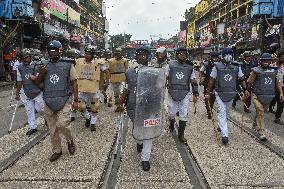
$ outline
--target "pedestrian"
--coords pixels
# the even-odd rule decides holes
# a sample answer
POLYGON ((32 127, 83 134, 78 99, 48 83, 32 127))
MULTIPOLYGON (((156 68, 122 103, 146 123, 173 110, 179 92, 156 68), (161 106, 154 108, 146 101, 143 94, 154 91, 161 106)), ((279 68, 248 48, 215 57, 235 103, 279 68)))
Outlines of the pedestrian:
POLYGON ((38 73, 38 68, 34 61, 33 63, 32 60, 31 53, 29 49, 23 49, 20 56, 22 64, 19 64, 17 70, 17 77, 16 100, 21 100, 23 103, 26 110, 27 115, 28 119, 28 123, 30 128, 30 130, 25 134, 29 136, 37 132, 37 127, 36 118, 35 116, 36 112, 42 113, 43 112, 44 104, 42 94, 42 92, 39 86, 35 83, 35 79, 38 73))
MULTIPOLYGON (((284 49, 280 49, 277 56, 278 60, 278 65, 280 66, 278 70, 278 78, 280 82, 282 87, 282 92, 284 88, 284 49)), ((277 109, 275 114, 275 118, 274 122, 280 125, 284 125, 284 124, 280 119, 283 112, 284 104, 284 103, 280 101, 279 94, 278 92, 276 96, 277 102, 277 109)))
POLYGON ((193 102, 196 103, 199 95, 198 85, 193 67, 193 64, 187 64, 186 62, 188 58, 188 52, 186 48, 181 47, 176 50, 176 60, 171 61, 167 67, 166 72, 168 87, 168 101, 169 123, 170 121, 169 129, 171 133, 174 130, 175 118, 178 112, 179 119, 178 137, 181 142, 185 143, 187 142, 184 136, 185 129, 188 119, 188 109, 191 96, 193 92, 193 102), (190 88, 190 84, 192 86, 192 93, 190 89, 190 88))
MULTIPOLYGON (((121 90, 123 87, 122 85, 126 78, 125 77, 125 73, 128 67, 128 60, 122 57, 122 49, 120 48, 118 48, 114 50, 114 58, 111 58, 109 61, 109 69, 111 77, 110 78, 111 87, 113 91, 114 96, 115 104, 117 107, 115 111, 118 112, 121 107, 119 107, 120 101, 120 96, 121 90)), ((111 107, 112 105, 112 96, 110 96, 108 106, 111 107)))
POLYGON ((210 99, 210 96, 213 92, 216 97, 217 108, 218 130, 221 132, 222 142, 225 146, 229 141, 229 132, 227 124, 227 118, 231 108, 232 101, 237 94, 237 82, 240 80, 243 88, 243 91, 246 97, 249 96, 246 86, 244 75, 239 64, 235 64, 233 60, 233 56, 234 52, 231 48, 224 48, 222 52, 222 58, 221 62, 215 65, 212 70, 209 81, 208 88, 205 96, 206 100, 210 99), (213 91, 214 88, 214 92, 213 91))
POLYGON ((72 109, 78 109, 78 91, 77 78, 76 71, 73 64, 69 62, 62 61, 61 56, 62 45, 59 41, 53 40, 48 43, 47 49, 50 59, 45 64, 39 66, 39 74, 36 80, 37 84, 41 84, 43 81, 43 98, 45 102, 44 113, 46 121, 50 131, 50 135, 53 153, 49 159, 52 162, 57 160, 62 155, 62 151, 61 140, 60 134, 64 135, 67 141, 68 150, 71 156, 75 153, 75 146, 74 141, 69 128, 66 128, 65 115, 63 110, 68 107, 68 102, 73 93, 73 98, 72 109))
POLYGON ((96 131, 97 115, 99 111, 100 107, 100 99, 101 95, 100 88, 101 73, 108 69, 107 67, 94 59, 95 51, 95 47, 91 46, 87 46, 85 49, 85 58, 81 58, 76 60, 76 64, 75 68, 78 75, 78 79, 79 103, 79 111, 81 111, 86 119, 85 123, 85 127, 90 127, 90 131, 96 131))
MULTIPOLYGON (((204 63, 200 70, 200 85, 203 85, 204 87, 204 96, 207 92, 208 88, 208 84, 210 77, 211 72, 215 64, 216 64, 220 61, 219 54, 218 52, 213 51, 211 52, 210 53, 210 60, 204 63)), ((212 115, 211 108, 213 107, 215 100, 215 94, 213 93, 214 94, 210 94, 210 99, 205 101, 205 106, 207 111, 207 115, 208 119, 212 119, 212 115)))
POLYGON ((265 141, 266 137, 264 134, 265 125, 264 122, 264 114, 268 109, 270 103, 275 96, 276 89, 279 93, 279 100, 282 102, 284 99, 281 84, 277 76, 277 69, 270 67, 272 60, 272 56, 268 53, 263 53, 260 59, 260 66, 253 68, 253 69, 248 80, 248 86, 251 91, 252 95, 252 101, 254 105, 256 112, 254 119, 253 128, 257 131, 260 136, 260 140, 265 141))
POLYGON ((165 87, 166 80, 165 77, 165 69, 161 68, 157 68, 149 67, 149 57, 151 52, 149 48, 143 46, 136 50, 136 58, 138 66, 127 69, 126 74, 126 83, 125 88, 122 95, 121 102, 122 107, 124 102, 126 105, 127 114, 133 123, 133 136, 137 142, 137 152, 141 153, 142 167, 144 171, 150 171, 150 159, 153 139, 158 137, 162 134, 163 130, 163 115, 162 111, 164 103, 165 87))
MULTIPOLYGON (((244 58, 243 62, 242 60, 241 68, 244 75, 245 80, 247 80, 249 76, 254 65, 252 61, 252 52, 250 51, 245 51, 243 54, 244 58)), ((251 104, 251 98, 250 96, 246 98, 244 104, 245 102, 245 105, 244 112, 248 113, 252 113, 251 112, 249 108, 251 104)), ((238 82, 237 86, 239 93, 235 97, 232 104, 233 108, 237 107, 236 106, 236 102, 241 99, 239 94, 240 94, 242 90, 239 86, 240 86, 240 83, 238 82)))

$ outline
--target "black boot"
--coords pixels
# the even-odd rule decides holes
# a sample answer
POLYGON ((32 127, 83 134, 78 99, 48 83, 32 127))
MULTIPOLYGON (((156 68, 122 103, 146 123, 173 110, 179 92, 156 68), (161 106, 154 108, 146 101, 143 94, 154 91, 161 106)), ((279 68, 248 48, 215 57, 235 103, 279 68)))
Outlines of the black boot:
POLYGON ((137 152, 140 153, 142 152, 143 148, 143 144, 138 144, 137 142, 137 152))
POLYGON ((90 127, 90 122, 91 120, 90 119, 86 119, 85 123, 85 127, 88 127, 86 128, 90 127))
POLYGON ((211 111, 208 111, 207 114, 208 119, 212 119, 212 115, 211 111))
POLYGON ((180 141, 180 142, 185 143, 188 141, 184 138, 184 133, 186 125, 187 122, 185 121, 179 121, 178 136, 178 137, 180 141))
POLYGON ((170 120, 172 119, 168 120, 170 121, 169 130, 171 134, 174 130, 175 119, 170 120))
POLYGON ((149 161, 142 161, 142 167, 144 171, 149 171, 150 169, 150 165, 149 161))
POLYGON ((95 124, 91 124, 91 131, 95 132, 96 130, 96 125, 95 124))

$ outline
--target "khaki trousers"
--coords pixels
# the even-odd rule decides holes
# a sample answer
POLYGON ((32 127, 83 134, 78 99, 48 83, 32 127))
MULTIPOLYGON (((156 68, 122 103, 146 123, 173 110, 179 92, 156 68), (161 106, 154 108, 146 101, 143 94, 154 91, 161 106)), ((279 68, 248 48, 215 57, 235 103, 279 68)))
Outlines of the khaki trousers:
POLYGON ((265 127, 264 120, 264 113, 267 112, 269 105, 270 104, 264 104, 260 102, 255 94, 252 94, 252 101, 256 110, 256 114, 254 120, 255 125, 256 123, 256 129, 261 135, 263 132, 265 127))
POLYGON ((64 113, 64 109, 67 108, 68 110, 68 104, 67 102, 65 106, 63 109, 57 112, 55 112, 52 110, 46 105, 45 104, 44 115, 46 120, 50 131, 50 135, 52 147, 53 149, 52 148, 53 153, 59 153, 62 151, 61 140, 60 134, 64 135, 68 143, 70 143, 73 139, 71 135, 70 129, 66 128, 69 119, 67 113, 68 115, 68 111, 64 113))

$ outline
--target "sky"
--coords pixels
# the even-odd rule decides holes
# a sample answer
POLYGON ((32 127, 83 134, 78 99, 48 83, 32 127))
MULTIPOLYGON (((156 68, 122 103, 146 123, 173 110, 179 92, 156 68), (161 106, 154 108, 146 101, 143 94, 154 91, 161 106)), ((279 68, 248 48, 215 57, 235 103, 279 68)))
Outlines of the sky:
POLYGON ((179 28, 179 24, 180 20, 184 20, 183 16, 186 9, 195 6, 200 0, 103 0, 106 4, 106 16, 110 26, 109 35, 111 35, 123 33, 132 34, 131 40, 143 40, 145 39, 150 40, 152 35, 152 39, 157 39, 160 37, 165 38, 169 38, 174 35, 177 35, 179 28))

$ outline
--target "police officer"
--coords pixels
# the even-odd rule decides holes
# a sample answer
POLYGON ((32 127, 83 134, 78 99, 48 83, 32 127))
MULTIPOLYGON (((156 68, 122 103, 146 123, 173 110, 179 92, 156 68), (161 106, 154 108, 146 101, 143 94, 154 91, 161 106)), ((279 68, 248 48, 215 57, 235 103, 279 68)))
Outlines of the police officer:
POLYGON ((44 107, 44 104, 40 87, 35 83, 35 79, 38 73, 38 69, 36 64, 31 59, 31 53, 29 49, 23 49, 21 52, 21 62, 23 63, 18 66, 17 75, 17 83, 16 96, 16 100, 21 100, 23 103, 25 107, 27 113, 30 130, 25 134, 29 136, 37 132, 37 127, 35 115, 35 112, 42 112, 44 107), (23 86, 23 90, 20 94, 20 92, 23 86))
MULTIPOLYGON (((278 70, 278 75, 280 82, 282 86, 282 92, 284 88, 284 49, 280 49, 277 56, 278 58, 278 65, 280 66, 278 70)), ((278 100, 277 105, 277 109, 275 114, 275 118, 274 122, 280 125, 284 125, 284 124, 280 119, 283 112, 284 104, 284 103, 279 100, 278 100)), ((278 97, 277 99, 279 99, 279 94, 276 96, 278 97)))
POLYGON ((104 97, 104 103, 106 104, 108 100, 108 97, 106 92, 109 85, 110 73, 108 67, 109 69, 109 59, 111 58, 111 54, 112 55, 110 50, 107 49, 103 51, 104 53, 101 58, 96 58, 95 60, 99 65, 100 63, 101 67, 108 68, 103 71, 101 71, 100 82, 100 90, 102 93, 104 97))
MULTIPOLYGON (((120 100, 120 94, 122 87, 123 82, 125 82, 125 73, 128 67, 128 60, 122 57, 122 49, 118 48, 114 50, 114 58, 109 59, 109 63, 110 79, 111 86, 114 94, 115 105, 117 105, 117 109, 114 111, 118 112, 121 108, 120 106, 119 108, 120 100)), ((110 96, 109 99, 109 107, 113 106, 112 105, 112 96, 110 96)))
MULTIPOLYGON (((215 64, 219 62, 220 61, 219 57, 219 53, 214 51, 213 51, 211 52, 210 53, 210 59, 209 61, 204 63, 200 70, 200 85, 203 85, 204 87, 204 95, 205 95, 208 89, 208 84, 210 77, 211 72, 215 64)), ((213 107, 215 99, 215 94, 210 94, 210 99, 207 101, 205 101, 205 104, 207 112, 208 119, 210 119, 212 118, 212 114, 211 109, 213 107)))
MULTIPOLYGON (((241 68, 245 78, 245 80, 247 80, 254 65, 252 61, 252 53, 249 51, 245 51, 243 54, 244 58, 243 62, 242 60, 241 68)), ((251 104, 251 98, 250 96, 246 98, 244 103, 245 103, 244 111, 247 113, 251 113, 250 109, 249 108, 251 104)), ((233 101, 233 103, 232 105, 234 109, 236 105, 236 103, 240 98, 239 94, 238 96, 237 94, 233 101)), ((240 91, 241 93, 241 89, 238 87, 239 93, 240 91)), ((240 83, 238 83, 238 86, 239 86, 240 83)))
MULTIPOLYGON (((126 72, 126 83, 125 88, 122 95, 121 104, 126 103, 126 108, 128 115, 133 123, 133 136, 137 141, 137 149, 138 153, 141 153, 142 167, 144 171, 150 171, 150 161, 149 163, 151 153, 153 137, 156 138, 162 133, 163 129, 162 121, 160 119, 159 127, 159 131, 158 135, 153 135, 157 128, 151 127, 145 127, 143 119, 142 118, 142 123, 133 119, 138 119, 136 114, 138 110, 138 114, 149 113, 147 110, 151 109, 152 116, 159 114, 160 108, 153 107, 154 101, 159 101, 157 95, 160 97, 164 95, 164 92, 160 93, 160 89, 159 84, 152 80, 151 82, 156 83, 153 85, 148 85, 148 83, 143 83, 148 86, 147 91, 143 92, 148 97, 147 102, 143 101, 143 106, 139 107, 137 96, 142 96, 142 94, 137 94, 138 88, 137 90, 138 84, 139 75, 143 70, 143 69, 147 68, 149 63, 150 49, 144 46, 136 49, 136 59, 139 66, 129 68, 126 72), (149 99, 149 95, 155 95, 154 97, 149 99), (151 91, 155 91, 155 94, 151 93, 151 91), (143 112, 143 110, 147 111, 148 112, 143 112), (155 112, 155 110, 159 111, 159 112, 155 112), (137 139, 139 136, 140 140, 137 139)), ((162 70, 155 73, 156 74, 161 75, 162 79, 161 88, 165 89, 165 72, 162 70)), ((150 71, 147 71, 145 77, 150 71)), ((161 97, 160 101, 164 100, 161 97)), ((151 68, 155 70, 158 68, 151 68)), ((160 104, 162 108, 162 106, 164 105, 160 104)))
POLYGON ((77 77, 76 72, 74 67, 71 63, 62 61, 60 54, 62 47, 61 43, 55 40, 49 42, 47 48, 48 53, 51 59, 44 65, 39 66, 39 74, 36 80, 37 84, 43 83, 43 98, 45 102, 45 108, 44 112, 46 120, 50 130, 50 135, 53 152, 50 158, 50 162, 56 161, 62 154, 61 139, 60 134, 64 135, 67 141, 68 149, 69 152, 72 156, 75 152, 75 146, 73 138, 69 129, 65 127, 67 125, 64 121, 65 117, 63 109, 68 105, 67 103, 73 93, 73 101, 72 105, 73 109, 78 109, 78 92, 77 77))
POLYGON ((156 54, 156 59, 151 62, 151 65, 157 68, 161 68, 166 67, 166 66, 168 63, 167 56, 167 52, 165 47, 161 47, 157 49, 156 54))
POLYGON ((179 112, 179 118, 178 137, 180 141, 184 143, 188 141, 184 138, 184 133, 186 125, 188 118, 188 110, 190 98, 191 97, 190 84, 192 85, 193 100, 195 104, 199 95, 198 86, 192 64, 186 64, 188 56, 188 52, 186 48, 181 47, 176 50, 176 60, 171 61, 167 67, 166 71, 168 86, 168 104, 169 120, 170 124, 169 126, 170 132, 173 132, 176 114, 179 112))
POLYGON ((91 127, 91 131, 96 131, 96 125, 97 119, 96 114, 98 113, 100 106, 100 90, 101 74, 108 68, 100 61, 94 59, 95 47, 91 46, 87 46, 85 49, 85 58, 81 58, 76 60, 76 66, 75 68, 78 75, 78 79, 79 103, 79 111, 83 112, 86 119, 85 124, 86 128, 91 127))
POLYGON ((237 83, 239 79, 241 81, 244 91, 245 96, 250 96, 246 88, 245 78, 240 66, 238 64, 234 64, 233 59, 233 50, 230 48, 224 48, 222 52, 222 59, 220 63, 216 64, 213 68, 211 73, 209 82, 208 89, 205 96, 206 100, 210 99, 210 96, 213 92, 213 88, 215 88, 215 93, 217 106, 218 118, 218 129, 221 133, 222 139, 223 144, 227 144, 229 140, 228 135, 227 117, 230 110, 233 99, 237 93, 237 83))
POLYGON ((248 79, 248 85, 252 92, 252 101, 254 105, 256 110, 256 114, 254 119, 253 128, 258 132, 260 136, 260 140, 265 141, 266 137, 264 134, 264 127, 265 129, 264 120, 264 112, 266 112, 270 103, 275 96, 276 89, 279 93, 279 98, 281 102, 284 100, 281 83, 277 77, 277 69, 270 67, 272 60, 272 56, 268 53, 263 53, 260 59, 260 66, 253 68, 249 78, 248 79))

